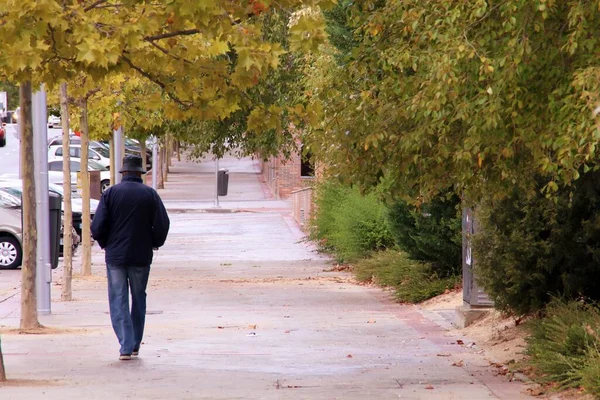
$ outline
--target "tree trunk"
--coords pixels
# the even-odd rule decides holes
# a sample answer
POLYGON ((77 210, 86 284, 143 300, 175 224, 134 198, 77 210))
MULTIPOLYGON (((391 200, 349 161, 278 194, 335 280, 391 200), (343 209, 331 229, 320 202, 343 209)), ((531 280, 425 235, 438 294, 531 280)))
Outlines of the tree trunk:
POLYGON ((146 144, 145 140, 140 140, 140 153, 142 161, 142 165, 145 172, 147 168, 146 149, 146 144))
POLYGON ((181 161, 181 143, 179 140, 175 143, 177 143, 176 148, 177 146, 177 157, 178 161, 181 161))
POLYGON ((87 99, 83 98, 80 103, 81 113, 80 123, 81 135, 81 172, 82 194, 83 211, 82 216, 82 263, 81 274, 84 276, 89 276, 92 274, 91 267, 91 231, 90 194, 90 183, 88 167, 89 153, 89 134, 87 118, 87 99))
POLYGON ((162 153, 163 167, 162 165, 163 177, 163 182, 167 182, 168 180, 168 156, 167 158, 168 150, 168 138, 167 140, 167 144, 166 142, 161 151, 162 153))
POLYGON ((173 140, 171 136, 169 134, 167 137, 167 172, 170 172, 170 168, 172 165, 173 144, 173 140))
POLYGON ((1 340, 0 342, 0 382, 3 382, 7 380, 6 375, 3 358, 1 346, 1 340))
POLYGON ((21 149, 20 155, 23 187, 22 196, 23 230, 23 250, 21 296, 21 310, 20 329, 25 330, 35 329, 40 327, 38 319, 36 300, 36 278, 37 244, 36 206, 33 140, 32 111, 32 93, 31 82, 25 82, 20 87, 20 112, 19 121, 21 149))
POLYGON ((126 155, 125 136, 123 128, 121 124, 121 160, 118 160, 119 164, 117 164, 122 166, 122 164, 123 159, 126 155))
POLYGON ((158 168, 157 173, 157 188, 160 189, 164 189, 164 181, 163 176, 164 178, 163 167, 163 153, 162 148, 159 147, 157 153, 157 165, 154 167, 158 168))
POLYGON ((72 301, 72 283, 73 249, 72 245, 73 241, 73 224, 71 194, 71 179, 70 156, 69 119, 67 83, 60 84, 60 92, 61 118, 63 138, 63 178, 64 197, 63 199, 64 207, 63 256, 63 263, 64 271, 61 298, 65 301, 72 301))
POLYGON ((109 141, 110 155, 109 153, 110 159, 110 185, 112 186, 115 184, 116 180, 116 174, 117 172, 115 171, 116 167, 115 153, 114 140, 114 135, 111 135, 111 137, 109 141))

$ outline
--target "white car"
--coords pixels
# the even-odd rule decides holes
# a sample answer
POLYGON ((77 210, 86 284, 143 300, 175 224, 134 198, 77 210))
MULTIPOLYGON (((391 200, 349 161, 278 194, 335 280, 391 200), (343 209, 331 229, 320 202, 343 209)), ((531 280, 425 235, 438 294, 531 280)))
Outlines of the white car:
POLYGON ((56 128, 56 127, 60 128, 61 126, 61 118, 57 116, 51 115, 48 118, 48 127, 51 128, 56 128))
MULTIPOLYGON (((73 250, 75 250, 79 244, 81 236, 82 224, 82 200, 77 201, 74 197, 72 200, 72 209, 73 213, 72 217, 73 225, 73 250)), ((7 193, 14 196, 19 199, 19 204, 22 197, 22 179, 15 179, 5 180, 0 177, 0 189, 7 193)), ((60 195, 63 202, 62 206, 61 206, 63 214, 63 221, 64 219, 64 192, 61 187, 53 184, 49 184, 49 191, 60 195)), ((62 255, 63 231, 64 223, 61 227, 61 242, 60 240, 61 250, 62 255)), ((92 219, 98 204, 93 205, 92 201, 90 204, 93 208, 92 213, 92 219)))
MULTIPOLYGON (((0 175, 0 188, 6 189, 13 195, 20 197, 22 194, 22 179, 6 179, 0 175)), ((74 192, 71 199, 72 207, 72 212, 82 214, 83 212, 83 201, 80 195, 74 192)), ((52 183, 49 183, 49 191, 59 194, 64 199, 64 193, 63 186, 52 183)), ((90 199, 90 212, 93 217, 100 201, 94 199, 90 199)), ((64 203, 62 209, 64 212, 64 203)))
MULTIPOLYGON (((99 147, 89 148, 88 159, 97 163, 101 165, 106 169, 110 168, 110 153, 108 149, 99 147)), ((63 154, 62 146, 53 146, 55 145, 49 147, 48 154, 48 158, 51 159, 62 158, 63 154)), ((73 159, 81 159, 81 145, 70 145, 70 157, 73 159)))
MULTIPOLYGON (((78 213, 83 214, 83 199, 78 193, 74 193, 71 199, 72 207, 72 211, 78 213)), ((59 194, 64 197, 64 193, 63 186, 57 185, 58 184, 49 183, 49 190, 59 194)), ((90 212, 92 219, 95 214, 97 208, 99 204, 99 201, 95 199, 90 199, 90 212)), ((64 205, 63 208, 64 211, 64 205)))
MULTIPOLYGON (((48 166, 49 182, 62 185, 63 179, 63 157, 57 157, 49 159, 48 166)), ((101 194, 110 186, 110 171, 94 161, 88 159, 88 171, 100 171, 101 194)), ((81 164, 80 159, 71 159, 70 163, 71 173, 71 186, 77 188, 77 174, 81 169, 81 164)))

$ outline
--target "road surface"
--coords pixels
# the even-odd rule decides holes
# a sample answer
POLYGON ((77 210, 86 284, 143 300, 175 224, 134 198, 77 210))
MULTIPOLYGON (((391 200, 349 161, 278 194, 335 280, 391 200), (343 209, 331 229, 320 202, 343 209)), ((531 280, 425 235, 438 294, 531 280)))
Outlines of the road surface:
MULTIPOLYGON (((7 133, 7 141, 6 146, 0 149, 0 175, 19 175, 20 143, 17 138, 16 131, 17 124, 7 124, 5 128, 7 133)), ((48 139, 59 135, 63 132, 59 129, 48 129, 48 139)))

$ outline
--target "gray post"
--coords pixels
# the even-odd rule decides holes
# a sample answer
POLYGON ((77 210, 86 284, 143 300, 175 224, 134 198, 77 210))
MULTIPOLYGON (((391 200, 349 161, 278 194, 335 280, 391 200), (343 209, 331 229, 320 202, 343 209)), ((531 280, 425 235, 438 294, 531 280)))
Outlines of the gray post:
POLYGON ((37 310, 39 314, 46 315, 51 313, 51 286, 52 274, 50 258, 50 239, 49 234, 50 230, 48 168, 47 125, 47 105, 45 88, 41 86, 39 91, 34 93, 32 97, 32 114, 34 145, 34 168, 37 179, 36 190, 36 196, 37 210, 36 214, 37 232, 37 248, 36 281, 37 310))
POLYGON ((220 158, 216 157, 215 162, 215 200, 214 207, 216 208, 220 208, 219 202, 218 189, 218 181, 219 163, 219 159, 220 158))
POLYGON ((158 138, 154 136, 152 143, 152 186, 154 190, 157 190, 158 182, 158 138))
POLYGON ((123 135, 123 129, 121 125, 118 129, 113 131, 114 138, 113 141, 114 145, 115 169, 112 173, 114 177, 114 183, 117 184, 121 182, 121 175, 119 172, 122 166, 123 155, 122 151, 123 135))
POLYGON ((477 224, 473 210, 464 206, 462 216, 462 261, 463 283, 463 305, 456 308, 455 319, 454 323, 459 327, 463 328, 471 324, 487 312, 493 305, 493 303, 481 287, 477 284, 474 269, 476 262, 473 254, 472 237, 477 230, 477 224))

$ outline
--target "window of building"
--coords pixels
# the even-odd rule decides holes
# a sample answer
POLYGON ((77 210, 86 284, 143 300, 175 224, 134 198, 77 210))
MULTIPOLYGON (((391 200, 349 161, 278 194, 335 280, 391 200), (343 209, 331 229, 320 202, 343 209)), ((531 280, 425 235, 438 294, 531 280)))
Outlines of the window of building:
POLYGON ((315 174, 313 158, 311 152, 309 151, 306 152, 302 151, 301 160, 301 177, 314 177, 315 174))

